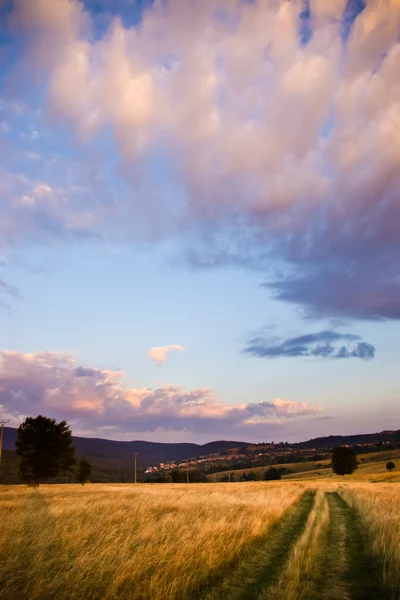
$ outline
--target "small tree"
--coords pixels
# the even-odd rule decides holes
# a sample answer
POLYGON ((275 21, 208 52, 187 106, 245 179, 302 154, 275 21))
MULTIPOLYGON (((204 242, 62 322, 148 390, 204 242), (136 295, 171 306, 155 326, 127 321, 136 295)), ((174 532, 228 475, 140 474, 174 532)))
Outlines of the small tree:
POLYGON ((388 461, 386 465, 386 469, 390 472, 396 468, 396 466, 394 462, 392 461, 388 461))
POLYGON ((173 483, 173 481, 174 481, 172 476, 169 472, 165 477, 164 479, 165 483, 173 483))
POLYGON ((340 446, 333 449, 332 456, 332 468, 335 474, 343 476, 347 474, 351 474, 357 469, 358 465, 357 457, 355 452, 352 448, 344 446, 340 446))
POLYGON ((270 481, 275 480, 280 480, 281 478, 281 474, 280 470, 274 467, 270 467, 269 469, 265 471, 264 476, 264 480, 270 481))
POLYGON ((88 459, 84 456, 82 456, 78 464, 76 472, 76 478, 78 482, 84 485, 89 478, 93 470, 93 466, 88 459))
POLYGON ((70 470, 76 461, 74 455, 75 449, 72 443, 72 436, 71 431, 66 421, 57 422, 40 414, 37 418, 29 417, 18 427, 16 446, 16 453, 19 459, 19 474, 22 479, 35 486, 39 485, 40 481, 55 477, 62 471, 70 470))

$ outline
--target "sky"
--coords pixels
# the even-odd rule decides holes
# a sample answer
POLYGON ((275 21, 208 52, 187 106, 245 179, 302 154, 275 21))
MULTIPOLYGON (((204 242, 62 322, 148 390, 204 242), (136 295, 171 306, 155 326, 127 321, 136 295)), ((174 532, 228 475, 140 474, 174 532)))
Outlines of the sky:
POLYGON ((44 415, 68 421, 74 434, 113 439, 203 443, 217 439, 248 441, 299 441, 324 435, 372 432, 400 428, 399 378, 400 344, 400 0, 0 0, 0 415, 16 428, 26 416, 44 415))

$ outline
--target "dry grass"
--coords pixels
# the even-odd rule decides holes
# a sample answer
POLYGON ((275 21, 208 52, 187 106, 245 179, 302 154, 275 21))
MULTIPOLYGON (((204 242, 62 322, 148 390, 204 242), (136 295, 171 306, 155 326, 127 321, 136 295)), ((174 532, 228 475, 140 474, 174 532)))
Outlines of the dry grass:
POLYGON ((41 486, 38 490, 17 486, 2 489, 0 495, 2 522, 0 544, 2 557, 0 563, 0 598, 10 600, 37 599, 78 600, 82 598, 125 599, 158 599, 187 598, 211 577, 228 568, 241 548, 268 529, 305 490, 306 485, 295 483, 255 483, 240 484, 168 485, 141 485, 41 486))
POLYGON ((265 598, 271 600, 305 600, 315 596, 315 590, 321 579, 321 565, 323 561, 325 541, 326 541, 329 522, 329 509, 326 494, 321 488, 317 493, 314 505, 309 515, 305 529, 293 547, 290 556, 275 585, 266 591, 265 598))
POLYGON ((393 598, 400 599, 400 487, 395 484, 384 484, 374 485, 362 483, 353 483, 349 486, 344 487, 339 491, 342 498, 351 506, 355 507, 367 534, 370 549, 381 565, 383 581, 391 592, 393 598))
POLYGON ((0 508, 2 519, 0 538, 0 600, 152 599, 157 600, 204 598, 205 591, 234 572, 242 563, 256 579, 266 567, 269 574, 258 591, 272 600, 305 600, 314 597, 326 598, 347 597, 347 568, 361 583, 366 574, 349 541, 365 538, 381 566, 385 583, 392 591, 392 598, 400 598, 400 487, 395 484, 380 483, 374 484, 337 478, 310 482, 293 481, 184 485, 135 485, 41 486, 38 490, 17 486, 0 488, 0 508), (319 492, 304 529, 286 531, 284 525, 295 521, 286 519, 264 536, 285 512, 310 486, 319 492), (341 592, 341 596, 332 595, 326 585, 322 586, 321 577, 338 554, 343 555, 343 561, 331 576, 329 586, 341 592), (266 552, 270 546, 272 536, 276 543, 275 551, 282 562, 275 571, 267 566, 276 560, 266 552), (337 490, 348 504, 355 507, 361 527, 355 527, 351 511, 340 505, 337 490), (259 565, 252 562, 261 556, 259 565), (267 544, 265 553, 261 544, 267 544))

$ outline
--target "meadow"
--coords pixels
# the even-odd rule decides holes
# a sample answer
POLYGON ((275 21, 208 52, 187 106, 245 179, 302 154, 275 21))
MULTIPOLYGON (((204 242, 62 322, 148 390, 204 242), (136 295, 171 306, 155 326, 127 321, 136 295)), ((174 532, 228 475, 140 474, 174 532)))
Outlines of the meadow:
MULTIPOLYGON (((359 467, 356 472, 347 479, 363 479, 374 481, 377 474, 379 480, 384 479, 388 481, 400 481, 400 470, 396 469, 391 473, 387 472, 386 465, 389 460, 393 460, 400 465, 400 449, 395 449, 391 450, 384 450, 380 452, 364 453, 358 454, 359 467)), ((309 461, 305 461, 293 463, 279 463, 272 466, 289 470, 292 472, 283 475, 283 479, 305 479, 325 477, 331 477, 335 475, 330 467, 330 458, 315 462, 309 461)), ((265 466, 242 469, 221 471, 208 476, 209 481, 221 481, 222 476, 234 474, 236 481, 239 481, 240 477, 243 473, 260 472, 264 473, 269 467, 265 466)))
POLYGON ((392 483, 365 483, 334 478, 327 480, 234 483, 109 485, 105 484, 73 485, 43 485, 36 489, 19 486, 3 486, 0 490, 0 508, 2 519, 0 538, 0 598, 7 600, 152 599, 262 599, 277 600, 400 599, 400 516, 400 487, 392 483))

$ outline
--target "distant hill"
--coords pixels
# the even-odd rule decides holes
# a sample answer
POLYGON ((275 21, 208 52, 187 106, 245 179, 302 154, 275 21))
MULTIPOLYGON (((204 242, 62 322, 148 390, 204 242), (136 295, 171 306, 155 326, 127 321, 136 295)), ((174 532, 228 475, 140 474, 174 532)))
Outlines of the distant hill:
MULTIPOLYGON (((186 458, 193 458, 210 454, 217 453, 248 444, 238 441, 216 441, 201 445, 190 443, 161 443, 142 441, 117 441, 98 438, 88 438, 72 436, 78 457, 85 454, 95 465, 101 464, 105 467, 131 472, 133 465, 133 454, 138 452, 138 468, 144 468, 161 462, 180 461, 186 458)), ((4 431, 3 446, 4 450, 14 450, 17 436, 17 429, 5 427, 4 431)))
MULTIPOLYGON (((178 462, 187 459, 210 455, 214 455, 217 462, 225 460, 226 451, 231 451, 235 456, 237 448, 241 454, 244 448, 248 449, 250 455, 258 452, 257 445, 236 441, 216 441, 201 445, 190 443, 159 443, 143 441, 117 441, 98 438, 74 437, 73 440, 78 458, 83 455, 87 456, 94 466, 92 481, 99 482, 128 482, 133 480, 134 461, 133 454, 138 453, 138 468, 143 471, 148 467, 161 463, 178 462)), ((286 452, 289 447, 295 452, 306 452, 313 449, 321 451, 340 445, 374 444, 389 442, 396 443, 400 442, 400 430, 398 431, 385 431, 378 433, 343 436, 337 435, 317 438, 302 442, 288 445, 277 444, 273 453, 286 452)), ((17 458, 14 451, 17 434, 17 430, 12 428, 4 428, 3 449, 4 449, 0 482, 7 483, 15 483, 19 481, 17 474, 17 458)), ((225 468, 238 468, 231 463, 225 468)), ((74 480, 72 474, 68 480, 74 480)))
POLYGON ((395 430, 393 431, 385 431, 377 433, 348 435, 343 436, 339 435, 335 435, 316 438, 293 445, 299 448, 305 448, 328 449, 336 446, 343 445, 372 444, 382 442, 400 442, 400 430, 395 430))

